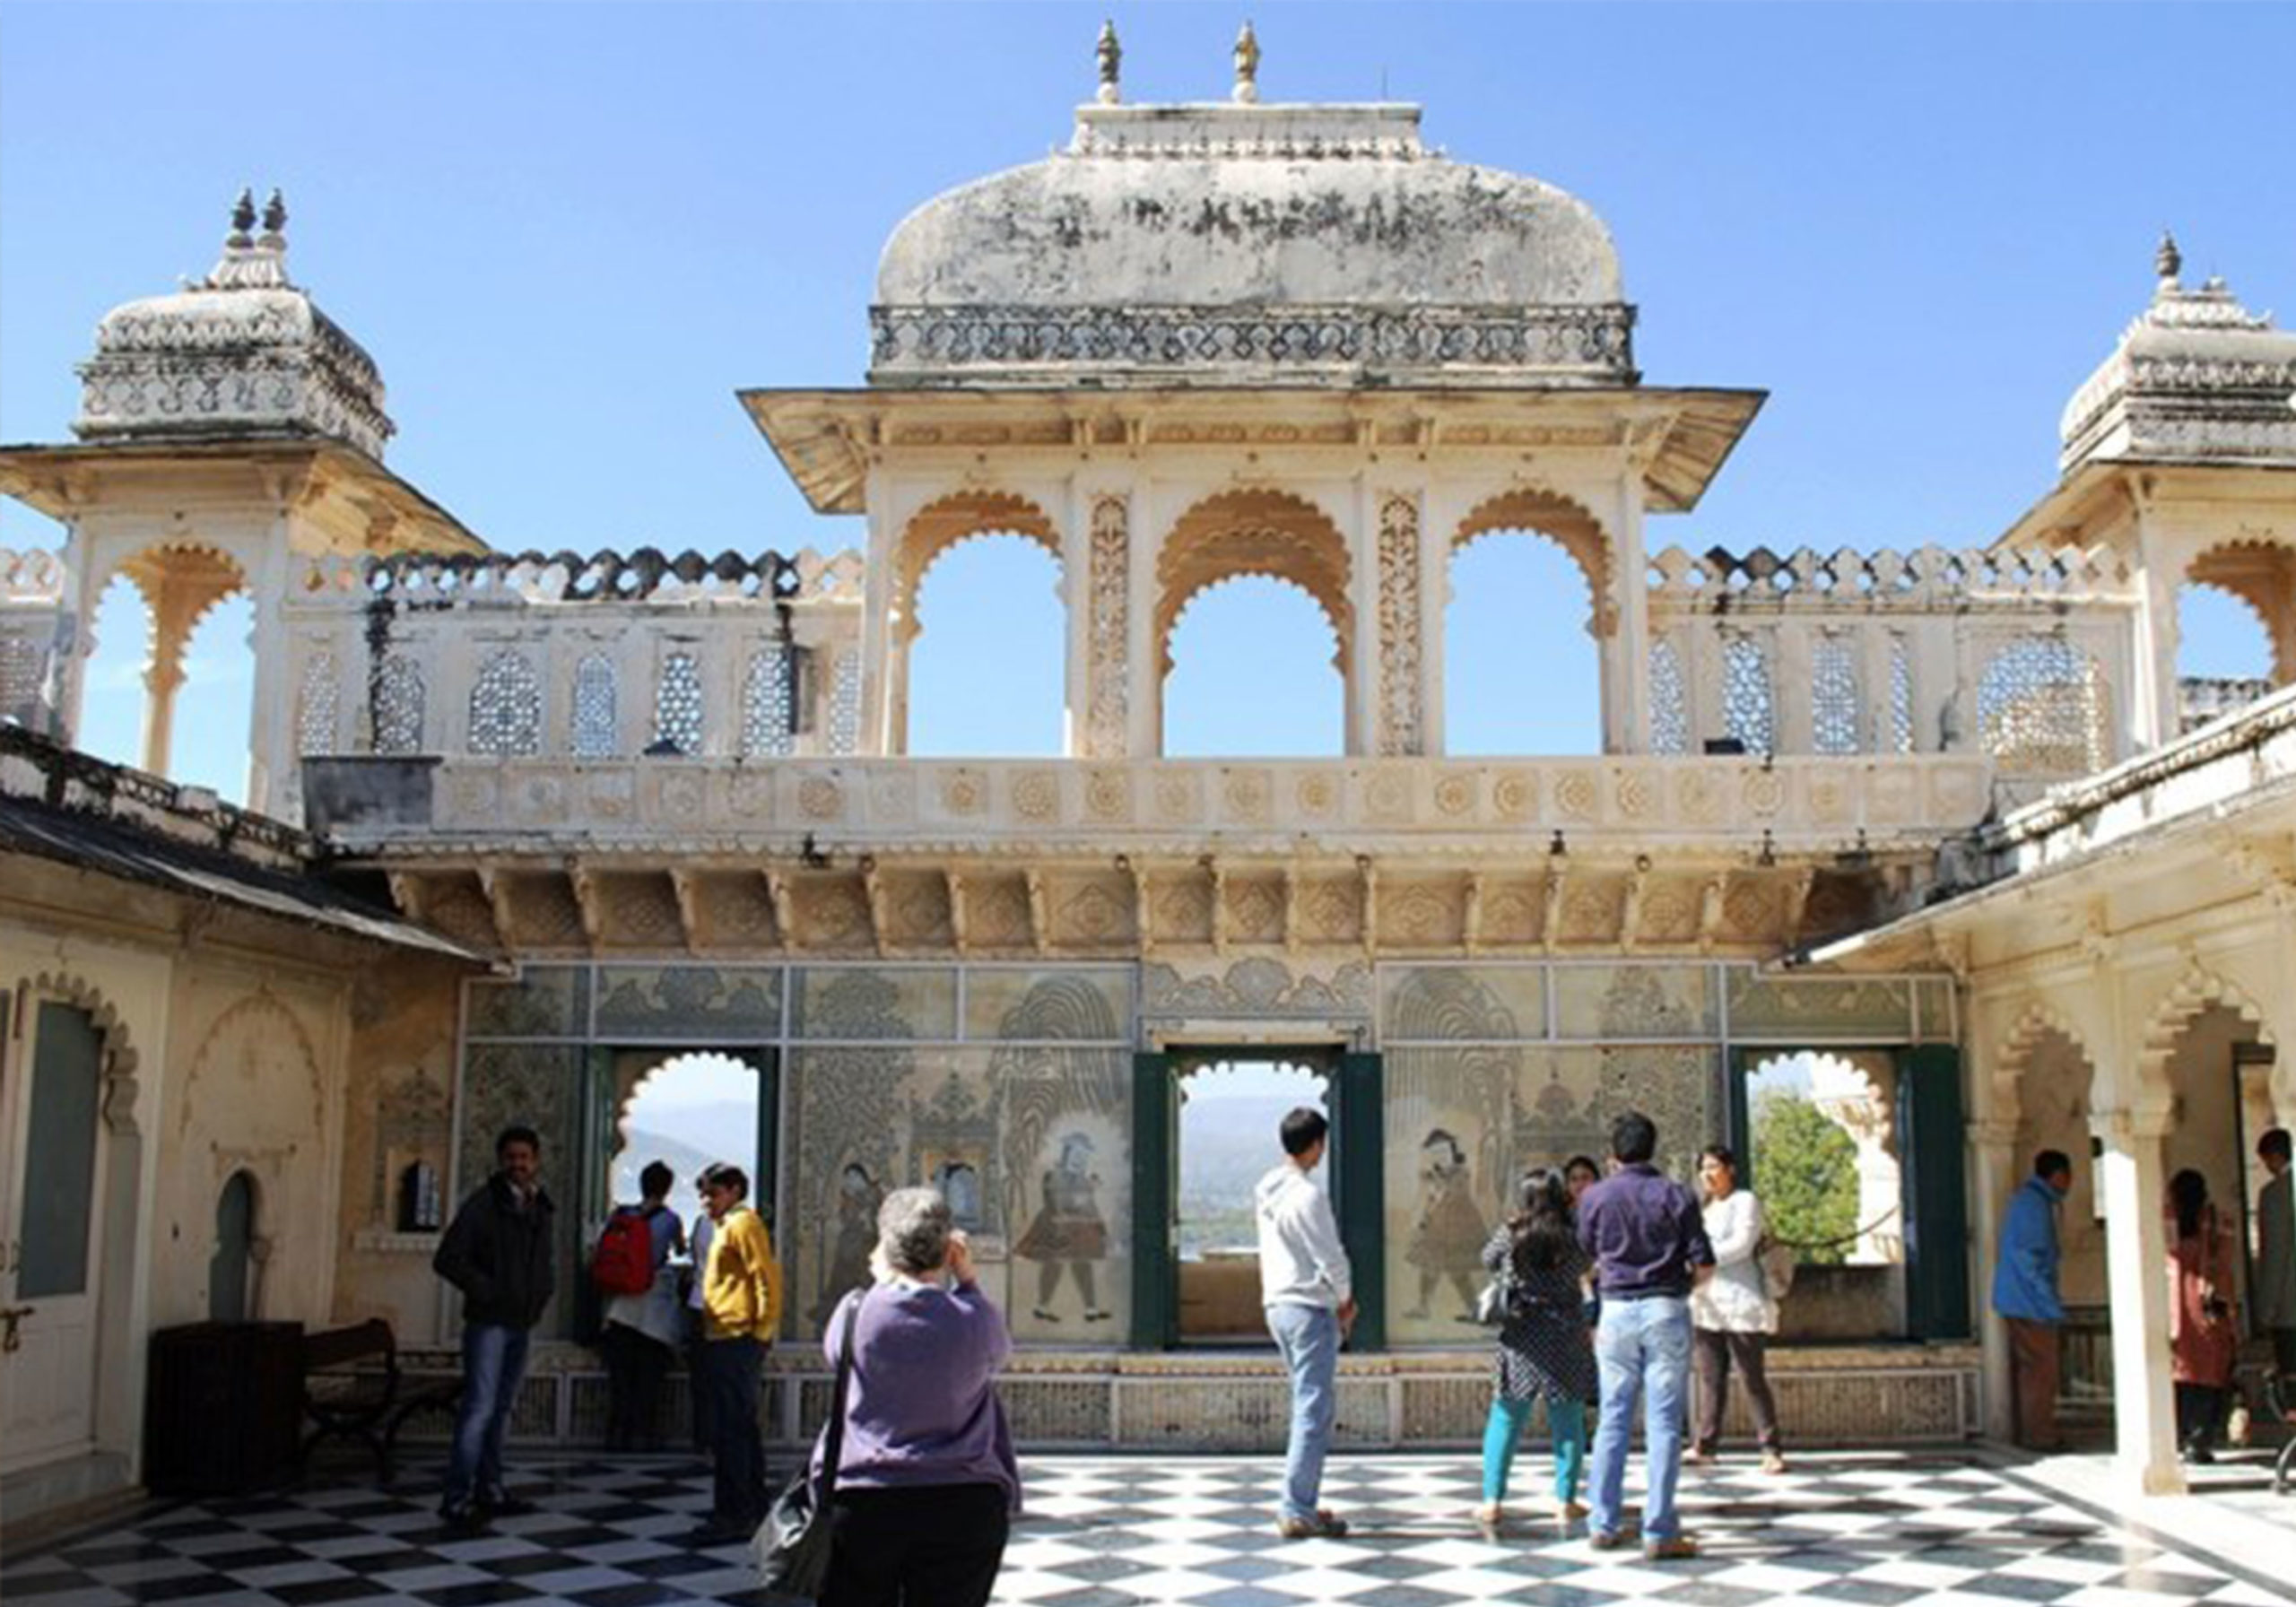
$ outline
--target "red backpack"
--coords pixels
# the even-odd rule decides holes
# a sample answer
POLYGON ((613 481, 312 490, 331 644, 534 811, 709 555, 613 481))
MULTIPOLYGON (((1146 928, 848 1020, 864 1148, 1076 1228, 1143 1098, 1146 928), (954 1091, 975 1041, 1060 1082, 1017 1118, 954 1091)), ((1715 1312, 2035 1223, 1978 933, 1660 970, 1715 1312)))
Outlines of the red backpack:
POLYGON ((634 1296, 647 1293, 654 1284, 654 1247, 649 1217, 639 1210, 619 1211, 609 1219, 590 1260, 593 1283, 602 1293, 611 1296, 634 1296))

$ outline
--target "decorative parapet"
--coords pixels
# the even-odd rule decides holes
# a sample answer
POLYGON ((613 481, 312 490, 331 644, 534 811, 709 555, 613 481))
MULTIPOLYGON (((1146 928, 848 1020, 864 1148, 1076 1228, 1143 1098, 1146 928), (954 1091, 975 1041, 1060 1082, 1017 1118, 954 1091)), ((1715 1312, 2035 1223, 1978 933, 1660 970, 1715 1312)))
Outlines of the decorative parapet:
POLYGON ((1931 544, 1909 552, 1838 550, 1829 554, 1805 546, 1784 555, 1761 546, 1741 555, 1718 547, 1698 555, 1670 546, 1650 558, 1650 598, 1653 608, 1722 611, 1767 607, 1786 610, 1964 610, 1976 604, 2029 609, 2037 603, 2104 602, 2133 606, 2137 597, 2126 560, 2109 549, 2016 552, 1948 548, 1931 544))
POLYGON ((810 548, 788 557, 771 551, 748 555, 726 549, 713 557, 692 549, 671 555, 648 546, 625 554, 616 551, 458 554, 406 554, 383 560, 320 559, 305 562, 301 590, 311 594, 340 589, 353 576, 365 595, 417 604, 477 598, 506 604, 636 603, 650 600, 752 599, 763 603, 858 603, 865 561, 857 552, 843 551, 825 557, 810 548))
POLYGON ((37 799, 51 807, 155 834, 192 847, 230 856, 267 870, 300 873, 317 856, 317 844, 305 833, 286 823, 220 801, 212 790, 177 784, 144 771, 100 760, 32 733, 0 725, 0 795, 37 799))
POLYGON ((1239 367, 1285 373, 1374 368, 1471 374, 1482 369, 1553 384, 1631 386, 1638 380, 1632 352, 1633 307, 1617 303, 1583 307, 1439 306, 1378 308, 1346 304, 1262 308, 1223 305, 1054 308, 994 304, 878 305, 870 308, 873 384, 978 384, 987 379, 1071 383, 1075 369, 1103 376, 1135 369, 1152 374, 1159 384, 1201 382, 1232 385, 1239 367))
POLYGON ((39 549, 22 552, 0 548, 0 718, 36 731, 48 731, 54 726, 59 636, 69 621, 63 606, 66 569, 62 554, 39 549))
POLYGON ((2215 720, 2270 696, 2274 688, 2271 680, 2264 678, 2187 676, 2179 679, 2180 734, 2189 734, 2215 720))
POLYGON ((1649 847, 1705 848, 1736 856, 1922 847, 1977 825, 1992 805, 1992 765, 1979 756, 1916 756, 1850 760, 1617 759, 1474 763, 1418 760, 1265 762, 881 760, 711 763, 670 760, 589 763, 452 758, 439 763, 427 799, 396 816, 372 811, 353 823, 331 812, 330 799, 372 760, 336 760, 312 766, 314 821, 354 851, 501 847, 544 855, 571 847, 740 851, 804 838, 822 852, 1119 851, 1194 856, 1209 848, 1290 856, 1309 842, 1319 856, 1404 850, 1468 864, 1478 855, 1633 856, 1649 847))

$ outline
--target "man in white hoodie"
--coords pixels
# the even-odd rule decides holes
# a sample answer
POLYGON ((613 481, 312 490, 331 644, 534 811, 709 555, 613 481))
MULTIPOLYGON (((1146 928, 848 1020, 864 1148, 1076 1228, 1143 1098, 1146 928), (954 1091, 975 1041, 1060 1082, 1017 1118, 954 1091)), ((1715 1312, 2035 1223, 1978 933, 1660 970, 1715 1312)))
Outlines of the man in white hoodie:
POLYGON ((1279 1133, 1287 1159, 1262 1178, 1256 1190, 1258 1258, 1267 1325, 1292 1374, 1292 1412, 1287 1451, 1285 1491, 1277 1531, 1285 1540, 1345 1535, 1346 1523, 1318 1505, 1322 1470, 1335 1416, 1336 1357, 1356 1313, 1350 1269, 1328 1199, 1310 1177, 1327 1148, 1328 1122, 1320 1111, 1302 1106, 1284 1116, 1279 1133))

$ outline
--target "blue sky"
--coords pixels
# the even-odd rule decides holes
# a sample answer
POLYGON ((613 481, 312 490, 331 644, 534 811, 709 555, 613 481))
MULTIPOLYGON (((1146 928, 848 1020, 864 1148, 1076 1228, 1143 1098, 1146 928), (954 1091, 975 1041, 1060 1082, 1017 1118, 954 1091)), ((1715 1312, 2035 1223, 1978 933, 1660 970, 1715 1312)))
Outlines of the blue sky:
MULTIPOLYGON (((93 325, 108 308, 208 268, 240 185, 287 190, 293 274, 378 358, 400 430, 390 464, 500 547, 839 545, 858 526, 812 517, 733 399, 738 386, 857 383, 877 249, 903 213, 946 187, 1045 153, 1092 90, 1092 42, 1103 5, 8 5, 0 12, 0 441, 65 439, 93 325)), ((1650 382, 1767 387, 1771 400, 1698 512, 1653 522, 1654 543, 1789 547, 1986 542, 2049 485, 2060 406, 2148 297, 2158 231, 2176 228, 2191 278, 2221 272, 2253 308, 2296 303, 2287 62, 2296 58, 2296 10, 2281 6, 1332 5, 1255 2, 1265 98, 1417 100, 1430 139, 1463 159, 1535 174, 1587 199, 1614 231, 1650 382)), ((918 751, 1041 751, 1058 735, 1052 568, 1017 543, 970 543, 926 579, 916 706, 918 751)), ((1561 752, 1592 744, 1593 660, 1552 554, 1525 537, 1470 548, 1455 575, 1454 746, 1561 752)), ((1185 751, 1333 751, 1338 725, 1328 632, 1298 595, 1245 582, 1206 595, 1182 622, 1171 697, 1173 746, 1185 751)), ((1128 100, 1220 97, 1241 6, 1118 4, 1128 100)), ((195 649, 222 706, 247 623, 222 615, 195 649)), ((193 733, 184 769, 231 771, 229 720, 193 733)), ((13 505, 0 509, 0 546, 51 544, 56 527, 13 505)), ((100 684, 133 683, 133 624, 107 631, 100 684)), ((90 746, 132 749, 133 708, 91 711, 90 746)), ((2244 618, 2199 635, 2234 669, 2257 650, 2244 618)))

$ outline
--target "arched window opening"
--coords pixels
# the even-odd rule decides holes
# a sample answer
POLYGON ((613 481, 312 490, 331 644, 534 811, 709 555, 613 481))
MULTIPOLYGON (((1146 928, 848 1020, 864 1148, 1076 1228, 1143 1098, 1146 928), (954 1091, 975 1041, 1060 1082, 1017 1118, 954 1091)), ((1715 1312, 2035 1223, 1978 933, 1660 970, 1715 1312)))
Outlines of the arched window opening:
POLYGON ((539 681, 532 664, 519 650, 506 647, 491 655, 482 665, 470 694, 467 749, 474 754, 503 757, 529 757, 541 751, 542 701, 539 681))
POLYGON ((1453 552, 1444 632, 1445 751, 1455 755, 1593 754, 1603 751, 1602 668, 1587 576, 1576 558, 1557 542, 1535 531, 1507 530, 1470 539, 1453 552))
POLYGON ((755 647, 747 659, 743 682, 739 751, 743 757, 781 757, 794 753, 796 727, 798 650, 773 642, 755 647))
POLYGON ((249 642, 254 621, 252 601, 243 592, 223 598, 203 618, 190 638, 185 653, 183 691, 177 699, 178 715, 168 773, 175 781, 212 789, 222 799, 236 804, 245 803, 249 760, 255 663, 249 642), (196 718, 179 717, 196 706, 196 718))
POLYGON ((669 1166, 677 1179, 669 1201, 690 1229, 698 1211, 693 1184, 704 1168, 719 1162, 740 1166, 752 1180, 750 1203, 769 1213, 771 1203, 760 1170, 761 1076, 757 1069, 741 1059, 713 1050, 667 1055, 649 1050, 624 1055, 621 1067, 625 1091, 616 1123, 613 1151, 607 1159, 610 1194, 616 1203, 633 1203, 640 1198, 640 1172, 657 1160, 669 1166))
POLYGON ((391 654, 384 659, 376 674, 372 716, 374 751, 379 755, 400 756, 417 754, 423 751, 426 703, 426 688, 421 661, 406 654, 391 654))
POLYGON ((94 620, 96 649, 85 665, 76 745, 106 760, 156 771, 175 781, 210 788, 234 804, 246 799, 254 662, 249 638, 253 614, 237 565, 220 552, 196 547, 149 549, 122 564, 104 591, 94 620), (199 719, 179 722, 187 686, 198 699, 199 719))
POLYGON ((618 746, 616 679, 613 663, 604 653, 586 654, 577 665, 571 693, 570 749, 576 759, 607 759, 614 756, 618 746))
POLYGON ((1257 756, 1333 757, 1345 752, 1345 681, 1335 661, 1335 627, 1314 600, 1296 586, 1262 575, 1242 575, 1211 585, 1185 604, 1170 633, 1163 703, 1164 754, 1175 757, 1257 756))
POLYGON ((1980 677, 1977 699, 1980 744, 2007 775, 2040 777, 2081 775, 2100 769, 2108 762, 2104 688, 2097 665, 2086 652, 2059 636, 2031 636, 2010 641, 1993 656, 1980 677))
POLYGON ((1767 1056, 1746 1067, 1742 1082, 1746 1138, 1738 1180, 1760 1198, 1768 1235, 1794 1250, 1802 1269, 1784 1312, 1796 1337, 1866 1338, 1902 1333, 1907 1318, 1905 1192, 1897 1117, 1898 1077, 1892 1055, 1878 1052, 1803 1050, 1767 1056))
POLYGON ((258 1313, 259 1293, 256 1249, 258 1196, 254 1177, 244 1168, 232 1172, 218 1197, 214 1250, 210 1263, 208 1286, 210 1322, 251 1321, 258 1313))
POLYGON ((944 550, 920 578, 909 632, 909 751, 926 756, 1057 756, 1064 752, 1065 720, 1065 626, 1059 563, 1035 535, 1000 530, 968 538, 944 550))
POLYGON ((135 581, 117 574, 104 589, 94 616, 95 649, 84 663, 80 717, 74 745, 100 759, 127 765, 140 764, 143 751, 142 730, 146 696, 144 679, 152 654, 151 612, 135 581))
POLYGON ((689 758, 701 755, 705 735, 704 703, 698 660, 692 653, 671 652, 662 662, 656 691, 654 745, 650 751, 659 752, 666 748, 689 758))
POLYGON ((2275 643, 2257 599, 2217 583, 2194 582, 2180 586, 2178 602, 2178 656, 2180 729, 2188 731, 2268 694, 2275 683, 2275 643))
MULTIPOLYGON (((1264 1344, 1267 1335, 1260 1293, 1253 1189, 1280 1155, 1279 1125, 1289 1110, 1304 1106, 1329 1114, 1326 1079, 1310 1067, 1274 1059, 1262 1061, 1222 1060, 1182 1073, 1178 1085, 1180 1101, 1175 1238, 1178 1255, 1178 1330, 1182 1342, 1264 1344)), ((1328 1189, 1332 1174, 1328 1159, 1318 1182, 1328 1189)))

